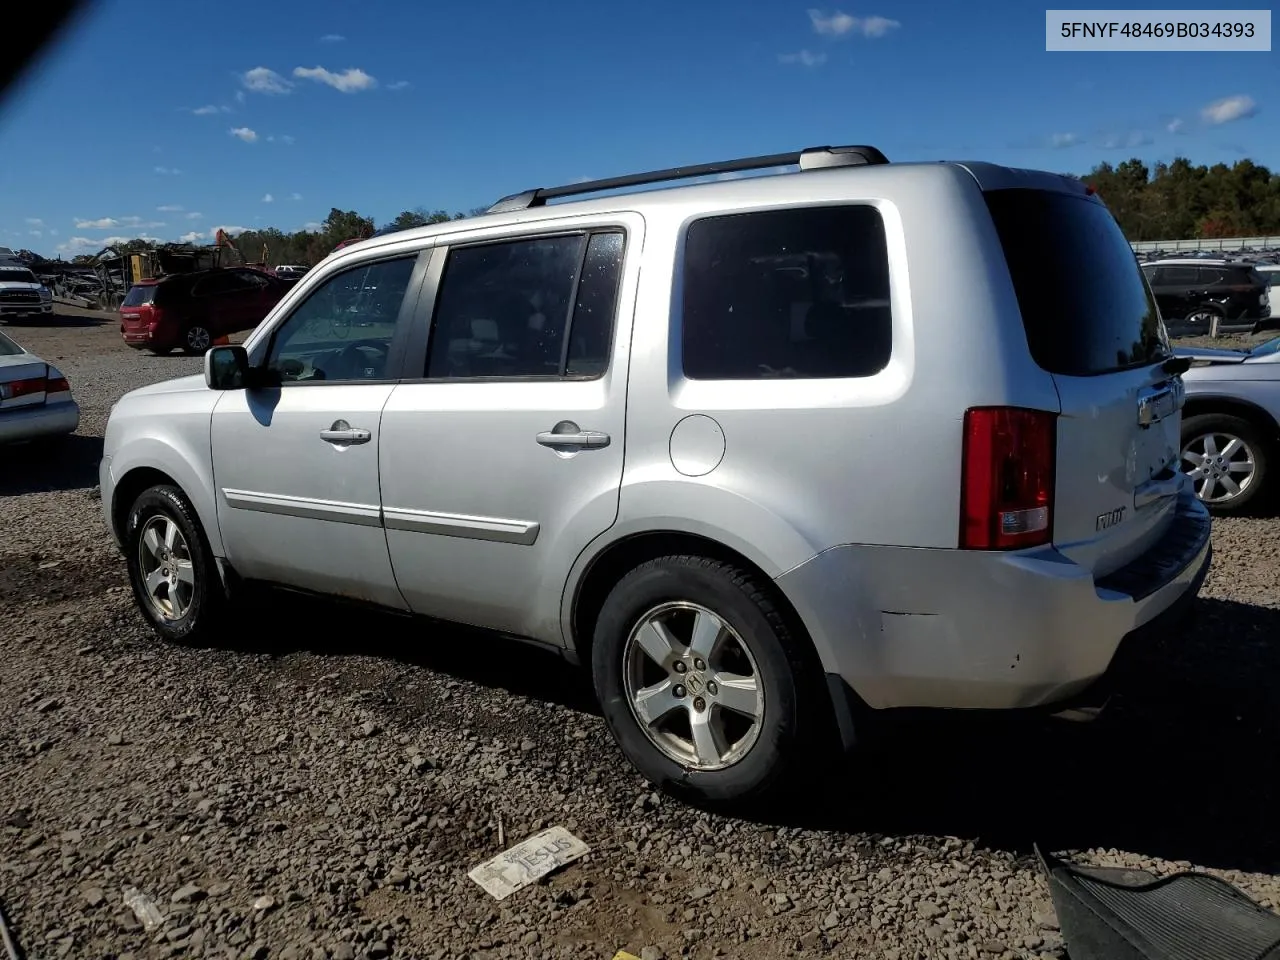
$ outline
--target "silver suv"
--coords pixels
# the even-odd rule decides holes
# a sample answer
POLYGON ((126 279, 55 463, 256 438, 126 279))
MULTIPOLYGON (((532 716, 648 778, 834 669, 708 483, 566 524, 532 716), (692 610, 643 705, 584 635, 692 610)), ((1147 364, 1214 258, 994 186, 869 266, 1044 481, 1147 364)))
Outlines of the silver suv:
POLYGON ((1106 208, 1082 183, 1056 175, 971 163, 890 164, 877 149, 847 146, 703 165, 512 195, 484 216, 377 237, 336 251, 294 287, 243 345, 210 350, 203 374, 128 393, 110 415, 100 476, 106 519, 125 554, 138 604, 163 638, 203 641, 226 628, 241 583, 270 582, 542 641, 590 669, 605 717, 627 758, 653 782, 704 800, 754 799, 785 782, 828 731, 851 747, 878 715, 899 708, 1066 710, 1099 699, 1119 644, 1167 624, 1196 593, 1210 559, 1209 518, 1177 469, 1183 385, 1135 256, 1106 208), (711 175, 722 180, 618 195, 618 189, 711 175), (799 171, 731 180, 725 177, 787 164, 799 171))

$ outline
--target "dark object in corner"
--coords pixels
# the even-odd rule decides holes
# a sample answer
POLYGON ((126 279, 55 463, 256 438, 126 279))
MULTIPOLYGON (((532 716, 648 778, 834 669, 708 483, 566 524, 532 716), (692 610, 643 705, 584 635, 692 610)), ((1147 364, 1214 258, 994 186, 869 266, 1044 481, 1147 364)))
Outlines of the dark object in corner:
POLYGON ((1229 883, 1205 873, 1184 872, 1160 879, 1144 871, 1071 865, 1042 852, 1038 846, 1034 849, 1046 874, 1062 934, 1071 960, 1280 960, 1280 915, 1265 909, 1229 883))

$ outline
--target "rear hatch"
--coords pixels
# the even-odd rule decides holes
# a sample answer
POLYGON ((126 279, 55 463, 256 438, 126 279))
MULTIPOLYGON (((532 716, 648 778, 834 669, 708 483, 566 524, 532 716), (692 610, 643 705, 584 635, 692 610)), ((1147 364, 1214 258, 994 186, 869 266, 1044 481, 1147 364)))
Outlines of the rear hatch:
POLYGON ((125 334, 138 334, 145 333, 156 319, 156 307, 155 303, 160 285, 156 283, 139 282, 133 285, 122 302, 120 310, 122 330, 125 334))
POLYGON ((1162 368, 1172 355, 1159 312, 1130 245, 1107 208, 1082 185, 1069 185, 1062 192, 1024 188, 993 190, 985 194, 1008 262, 1031 354, 1038 365, 1052 375, 1062 406, 1057 420, 1051 541, 1064 554, 1100 578, 1132 561, 1154 545, 1172 521, 1182 477, 1177 471, 1183 386, 1179 377, 1162 368))

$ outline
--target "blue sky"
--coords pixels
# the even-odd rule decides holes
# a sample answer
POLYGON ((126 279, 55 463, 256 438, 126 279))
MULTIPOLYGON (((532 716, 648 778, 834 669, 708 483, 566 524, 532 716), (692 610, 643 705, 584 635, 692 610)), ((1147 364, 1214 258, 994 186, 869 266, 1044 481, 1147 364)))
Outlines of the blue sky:
POLYGON ((0 108, 0 245, 27 247, 48 255, 96 251, 109 237, 207 238, 215 226, 295 230, 322 219, 333 205, 385 221, 409 207, 467 210, 524 188, 827 143, 872 143, 894 159, 979 159, 1072 172, 1138 155, 1149 163, 1183 154, 1198 163, 1233 162, 1243 156, 1280 169, 1280 74, 1275 53, 1046 53, 1044 5, 998 0, 982 5, 913 2, 823 5, 772 0, 656 0, 623 6, 584 0, 458 2, 454 0, 282 0, 255 4, 100 0, 0 108))

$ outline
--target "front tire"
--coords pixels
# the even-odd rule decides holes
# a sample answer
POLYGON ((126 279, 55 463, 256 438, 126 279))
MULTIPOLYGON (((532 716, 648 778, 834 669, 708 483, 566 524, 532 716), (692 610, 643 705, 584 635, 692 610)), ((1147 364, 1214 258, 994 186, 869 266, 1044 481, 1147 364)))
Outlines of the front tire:
POLYGON ((1182 422, 1181 469, 1191 477, 1197 496, 1214 515, 1237 514, 1256 506, 1272 494, 1266 487, 1271 446, 1264 434, 1250 421, 1223 412, 1193 415, 1182 422))
POLYGON ((746 570, 701 556, 668 556, 645 562, 623 577, 608 595, 597 619, 592 648, 593 681, 607 724, 626 757, 650 782, 684 798, 714 803, 757 802, 782 789, 816 744, 821 714, 816 671, 767 586, 746 570))
POLYGON ((130 509, 125 527, 124 544, 129 577, 137 605, 159 636, 170 642, 192 644, 204 641, 220 626, 226 610, 227 599, 214 557, 194 510, 180 489, 171 485, 156 485, 139 495, 130 509))

